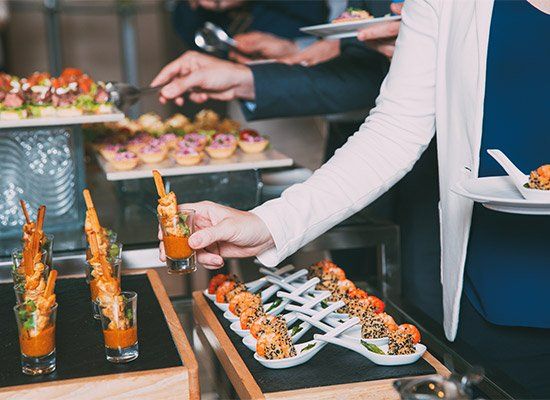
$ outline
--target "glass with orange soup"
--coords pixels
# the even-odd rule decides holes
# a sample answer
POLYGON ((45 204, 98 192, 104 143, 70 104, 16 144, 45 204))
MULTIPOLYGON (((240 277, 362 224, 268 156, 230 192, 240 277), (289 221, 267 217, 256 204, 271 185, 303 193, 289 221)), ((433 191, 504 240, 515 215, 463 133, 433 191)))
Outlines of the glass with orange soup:
POLYGON ((188 243, 188 239, 193 232, 195 211, 190 209, 178 209, 177 213, 172 216, 163 216, 159 215, 159 221, 163 236, 163 240, 166 256, 166 261, 169 274, 187 274, 196 271, 196 260, 195 251, 191 249, 188 243))
POLYGON ((103 333, 106 356, 107 360, 114 363, 127 363, 137 358, 139 354, 137 326, 137 293, 129 291, 124 291, 117 295, 110 296, 110 295, 101 296, 98 300, 103 333))
POLYGON ((29 375, 39 375, 51 373, 56 369, 55 338, 57 307, 57 303, 53 304, 43 301, 36 303, 31 300, 14 306, 15 316, 19 331, 19 339, 21 354, 22 373, 29 375))

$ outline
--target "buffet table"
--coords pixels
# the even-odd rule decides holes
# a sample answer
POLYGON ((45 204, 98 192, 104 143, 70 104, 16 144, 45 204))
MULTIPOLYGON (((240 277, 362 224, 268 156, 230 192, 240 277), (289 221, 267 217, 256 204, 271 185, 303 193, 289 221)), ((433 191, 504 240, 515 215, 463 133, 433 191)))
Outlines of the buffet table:
MULTIPOLYGON (((156 271, 148 270, 137 274, 123 275, 122 284, 125 289, 138 291, 138 334, 140 354, 136 360, 127 364, 111 364, 105 360, 102 336, 98 321, 93 319, 88 287, 83 277, 66 277, 58 282, 57 296, 60 309, 57 327, 57 371, 48 375, 31 377, 21 374, 16 323, 3 323, 0 335, 4 339, 0 347, 0 357, 3 371, 0 375, 0 397, 18 399, 42 399, 46 398, 73 399, 85 394, 87 398, 101 399, 121 395, 152 399, 200 399, 197 363, 191 347, 156 271)), ((13 321, 12 306, 14 302, 12 284, 0 284, 0 312, 4 321, 13 321)))

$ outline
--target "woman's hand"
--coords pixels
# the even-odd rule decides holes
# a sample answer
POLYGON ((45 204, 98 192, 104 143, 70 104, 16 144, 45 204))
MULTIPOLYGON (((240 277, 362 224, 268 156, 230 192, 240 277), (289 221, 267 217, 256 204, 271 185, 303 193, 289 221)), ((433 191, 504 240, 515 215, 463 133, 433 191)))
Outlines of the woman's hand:
POLYGON ((230 52, 230 58, 240 63, 246 63, 258 59, 277 59, 297 53, 299 49, 293 41, 281 38, 268 33, 255 31, 236 35, 234 38, 237 43, 237 48, 242 52, 250 56, 249 57, 235 52, 230 52))
MULTIPOLYGON (((373 25, 359 31, 357 38, 366 45, 383 54, 387 57, 392 59, 395 48, 395 41, 399 32, 400 25, 400 21, 390 21, 373 25)), ((391 11, 395 14, 400 15, 404 3, 391 3, 391 11)))
POLYGON ((321 40, 314 43, 303 50, 295 54, 281 58, 277 61, 291 65, 295 64, 299 64, 303 66, 313 66, 330 60, 340 55, 340 40, 321 40))
MULTIPOLYGON (((224 263, 223 257, 235 257, 239 258, 256 256, 274 246, 273 239, 266 225, 259 217, 252 213, 238 210, 228 207, 219 205, 208 201, 179 205, 179 209, 192 209, 196 210, 195 219, 195 231, 189 239, 189 246, 197 251, 197 259, 205 268, 214 269, 221 268, 224 263)), ((162 234, 159 229, 159 238, 161 242, 159 248, 161 261, 165 261, 164 245, 162 241, 162 234)))

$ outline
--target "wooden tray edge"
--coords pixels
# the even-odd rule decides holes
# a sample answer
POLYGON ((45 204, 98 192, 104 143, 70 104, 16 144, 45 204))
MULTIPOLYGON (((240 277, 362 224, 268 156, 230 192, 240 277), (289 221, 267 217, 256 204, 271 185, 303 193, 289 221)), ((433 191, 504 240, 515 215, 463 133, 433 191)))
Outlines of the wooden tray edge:
POLYGON ((196 321, 210 344, 237 392, 240 398, 249 399, 264 399, 263 393, 250 372, 213 312, 207 303, 202 291, 196 291, 192 293, 193 301, 193 313, 196 321))
POLYGON ((200 390, 198 370, 198 364, 191 346, 187 338, 177 315, 170 301, 165 288, 161 281, 157 272, 149 268, 146 272, 156 296, 162 309, 173 339, 184 365, 189 370, 189 389, 190 399, 200 399, 200 390))

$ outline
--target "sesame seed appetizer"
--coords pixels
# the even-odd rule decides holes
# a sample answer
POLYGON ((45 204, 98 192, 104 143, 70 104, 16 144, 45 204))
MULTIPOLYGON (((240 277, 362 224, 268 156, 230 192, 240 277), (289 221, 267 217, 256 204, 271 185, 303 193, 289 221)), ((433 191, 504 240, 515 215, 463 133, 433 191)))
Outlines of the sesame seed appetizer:
POLYGON ((531 172, 529 177, 529 181, 526 185, 528 188, 548 191, 550 188, 550 165, 548 164, 542 166, 531 172))

